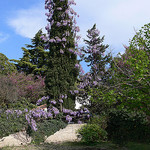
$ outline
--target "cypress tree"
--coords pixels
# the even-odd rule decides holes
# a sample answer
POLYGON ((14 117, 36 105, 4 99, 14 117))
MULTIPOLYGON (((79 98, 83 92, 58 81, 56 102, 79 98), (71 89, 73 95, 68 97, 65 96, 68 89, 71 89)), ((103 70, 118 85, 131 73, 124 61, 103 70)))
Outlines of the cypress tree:
POLYGON ((80 28, 75 25, 76 19, 75 21, 74 15, 77 15, 75 11, 71 8, 70 7, 71 4, 75 4, 75 2, 74 1, 62 0, 46 0, 45 3, 45 8, 50 12, 46 13, 47 16, 48 24, 46 27, 47 32, 47 36, 43 36, 43 39, 48 42, 47 48, 49 49, 48 60, 48 68, 45 81, 46 87, 47 95, 49 95, 51 99, 55 99, 57 101, 63 98, 64 102, 64 107, 69 108, 73 107, 75 97, 71 96, 70 92, 69 91, 74 88, 77 77, 79 73, 79 69, 76 67, 78 63, 77 56, 76 41, 75 43, 76 33, 80 30, 78 29, 80 28))

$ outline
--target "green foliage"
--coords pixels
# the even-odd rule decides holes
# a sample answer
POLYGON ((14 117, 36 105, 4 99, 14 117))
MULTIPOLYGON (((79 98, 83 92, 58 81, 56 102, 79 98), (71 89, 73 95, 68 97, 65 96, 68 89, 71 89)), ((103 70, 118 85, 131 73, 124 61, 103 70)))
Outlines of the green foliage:
POLYGON ((149 142, 150 136, 150 127, 147 119, 145 114, 143 113, 131 111, 132 112, 125 110, 111 110, 109 114, 109 119, 107 123, 107 126, 106 131, 108 132, 108 136, 109 140, 111 140, 115 143, 122 145, 125 144, 130 141, 135 142, 149 142))
POLYGON ((116 102, 116 92, 115 94, 114 90, 111 90, 107 91, 107 88, 109 88, 103 85, 100 86, 96 88, 91 88, 89 92, 87 93, 91 96, 90 100, 92 104, 92 108, 91 106, 90 111, 96 114, 101 114, 102 112, 106 112, 111 108, 113 107, 116 102))
POLYGON ((95 124, 99 126, 101 128, 105 130, 107 126, 107 121, 108 119, 106 114, 103 114, 99 115, 95 115, 90 118, 90 124, 95 124))
POLYGON ((136 31, 136 34, 132 39, 130 42, 130 46, 131 45, 137 49, 140 49, 138 50, 142 49, 147 52, 147 54, 150 58, 150 41, 149 43, 150 39, 150 35, 149 37, 150 31, 150 23, 147 23, 149 24, 145 24, 137 33, 136 31))
POLYGON ((95 107, 99 108, 101 109, 96 109, 97 112, 103 110, 107 111, 108 110, 112 107, 125 108, 129 110, 143 111, 144 112, 148 115, 150 115, 150 81, 150 57, 148 48, 148 44, 149 36, 148 38, 149 30, 149 25, 145 25, 140 31, 136 33, 136 34, 130 42, 130 46, 128 47, 124 47, 126 48, 125 53, 121 55, 121 54, 113 58, 113 61, 111 62, 111 66, 109 69, 110 77, 105 79, 107 80, 106 81, 104 85, 103 82, 100 87, 93 89, 89 92, 89 96, 91 93, 91 100, 93 104, 94 102, 95 107))
POLYGON ((46 44, 41 38, 42 34, 43 36, 42 30, 39 30, 35 35, 35 36, 32 40, 31 38, 32 45, 26 44, 27 49, 23 47, 22 50, 24 51, 23 56, 20 60, 10 60, 18 63, 16 65, 19 72, 26 72, 24 73, 29 74, 40 75, 45 76, 45 72, 47 68, 47 57, 48 53, 44 48, 46 44))
POLYGON ((29 135, 33 138, 32 141, 32 142, 36 144, 40 144, 40 143, 44 142, 45 138, 53 134, 59 130, 66 127, 67 124, 60 120, 43 120, 43 122, 38 122, 37 124, 38 130, 36 131, 31 130, 31 129, 29 126, 28 131, 27 131, 29 135))
POLYGON ((10 110, 12 108, 13 109, 14 108, 18 110, 24 110, 25 108, 29 110, 30 110, 37 107, 37 106, 29 102, 32 100, 22 97, 18 99, 19 100, 13 103, 10 103, 9 106, 10 110))
POLYGON ((119 98, 120 99, 119 102, 120 107, 127 107, 130 109, 142 110, 148 114, 149 114, 149 108, 150 100, 149 102, 150 92, 150 77, 149 79, 150 73, 150 67, 149 69, 150 60, 149 56, 148 56, 146 51, 142 49, 135 49, 134 47, 130 46, 131 47, 127 48, 125 54, 121 55, 121 57, 115 58, 114 63, 114 75, 112 79, 113 80, 114 80, 116 85, 115 86, 114 91, 119 98))
POLYGON ((53 99, 58 100, 61 94, 67 94, 68 98, 68 99, 64 100, 64 107, 68 108, 69 107, 73 105, 70 103, 74 103, 76 97, 72 97, 72 102, 70 102, 71 98, 69 90, 71 90, 75 85, 76 80, 77 82, 77 77, 79 74, 79 70, 74 65, 78 63, 77 59, 77 55, 74 52, 76 51, 75 44, 75 34, 73 30, 73 24, 72 19, 69 19, 69 15, 65 12, 68 11, 68 0, 62 2, 58 1, 54 1, 55 3, 53 10, 54 10, 53 14, 51 19, 47 19, 50 20, 54 20, 54 22, 52 26, 51 24, 51 29, 48 30, 48 39, 54 39, 57 41, 57 38, 63 39, 64 38, 66 39, 66 43, 65 41, 58 42, 49 42, 48 49, 49 47, 48 62, 48 69, 46 73, 46 80, 45 78, 46 89, 47 95, 48 95, 53 99), (57 26, 57 23, 60 23, 64 21, 69 20, 69 24, 65 25, 57 26), (61 11, 56 8, 63 8, 61 11), (71 48, 72 52, 69 51, 71 48), (62 16, 64 17, 62 19, 61 15, 62 16))
POLYGON ((0 53, 0 74, 6 75, 10 73, 15 72, 17 71, 15 66, 12 62, 11 64, 9 60, 4 54, 0 53))
POLYGON ((78 132, 81 136, 81 139, 83 142, 90 143, 100 142, 106 140, 107 138, 107 132, 98 125, 96 124, 86 124, 88 125, 84 125, 80 130, 79 128, 78 132))
POLYGON ((2 112, 0 112, 0 138, 4 137, 17 132, 21 131, 22 129, 27 127, 27 122, 26 122, 24 114, 20 115, 19 117, 15 114, 11 115, 13 114, 6 115, 6 113, 2 112))

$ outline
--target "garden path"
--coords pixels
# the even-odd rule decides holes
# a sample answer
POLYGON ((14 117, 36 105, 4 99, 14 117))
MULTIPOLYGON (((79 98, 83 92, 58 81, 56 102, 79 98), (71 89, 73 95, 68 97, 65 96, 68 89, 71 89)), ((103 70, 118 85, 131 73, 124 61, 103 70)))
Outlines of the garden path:
MULTIPOLYGON (((71 141, 76 141, 80 140, 77 136, 77 135, 76 131, 84 125, 85 124, 69 124, 65 127, 67 128, 61 129, 52 135, 47 138, 46 138, 45 142, 48 143, 59 143, 71 141)), ((17 146, 26 145, 31 143, 31 137, 28 136, 25 131, 20 131, 20 132, 13 134, 10 135, 6 137, 4 137, 1 139, 0 140, 0 148, 7 146, 17 146)))
POLYGON ((77 130, 81 128, 84 124, 70 124, 65 127, 67 128, 61 129, 54 134, 48 137, 45 141, 47 143, 56 143, 69 142, 81 140, 78 138, 78 136, 76 132, 77 130))

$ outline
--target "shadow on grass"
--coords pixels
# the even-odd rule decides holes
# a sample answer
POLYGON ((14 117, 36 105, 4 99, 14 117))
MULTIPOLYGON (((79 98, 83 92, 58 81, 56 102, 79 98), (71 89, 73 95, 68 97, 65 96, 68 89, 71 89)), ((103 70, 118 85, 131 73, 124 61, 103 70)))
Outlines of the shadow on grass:
POLYGON ((15 147, 5 147, 0 149, 1 150, 150 150, 150 144, 136 143, 129 143, 125 146, 124 147, 120 147, 116 145, 111 143, 111 142, 94 143, 72 142, 65 142, 67 143, 59 144, 61 143, 49 144, 45 143, 38 145, 34 145, 32 144, 27 146, 15 147))

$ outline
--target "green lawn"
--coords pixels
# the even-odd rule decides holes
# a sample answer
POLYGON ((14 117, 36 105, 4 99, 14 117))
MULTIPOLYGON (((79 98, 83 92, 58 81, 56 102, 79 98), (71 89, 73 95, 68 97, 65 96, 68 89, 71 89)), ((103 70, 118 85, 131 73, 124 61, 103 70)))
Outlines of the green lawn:
POLYGON ((5 147, 1 149, 0 150, 150 150, 150 144, 131 143, 130 143, 123 147, 120 147, 114 144, 106 142, 106 143, 89 144, 87 144, 79 142, 68 142, 70 143, 58 144, 48 144, 34 145, 30 144, 32 145, 17 147, 5 147))

